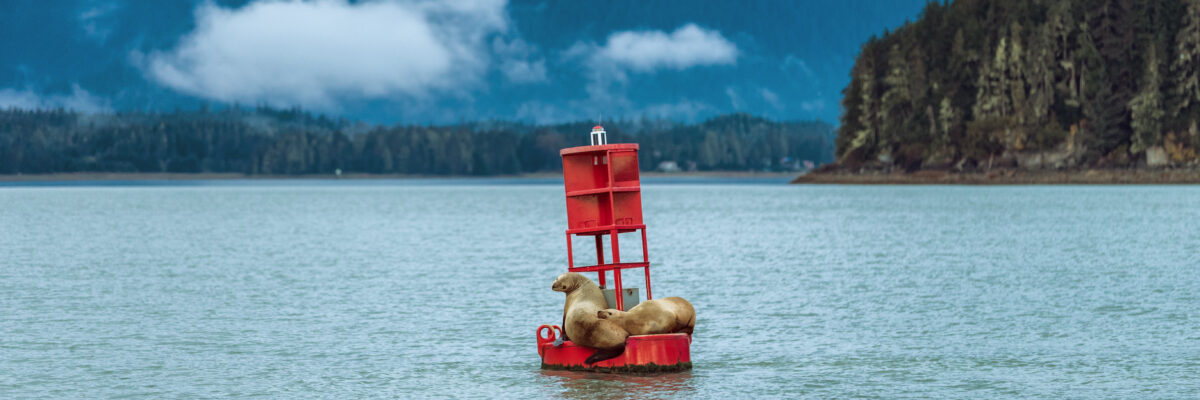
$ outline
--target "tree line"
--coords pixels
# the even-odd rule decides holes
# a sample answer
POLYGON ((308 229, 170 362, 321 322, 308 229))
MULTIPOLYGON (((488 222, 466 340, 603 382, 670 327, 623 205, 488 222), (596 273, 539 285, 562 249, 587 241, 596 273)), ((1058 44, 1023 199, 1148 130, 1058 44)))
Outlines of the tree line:
POLYGON ((999 164, 1033 168, 1126 167, 1141 165, 1193 165, 1198 162, 1195 149, 1200 147, 1200 0, 959 0, 949 3, 929 2, 917 20, 864 44, 851 72, 851 83, 843 90, 843 112, 836 142, 837 163, 846 168, 980 170, 999 164))
MULTIPOLYGON (((470 122, 453 125, 374 125, 317 115, 299 109, 281 110, 263 107, 248 109, 234 108, 218 111, 204 110, 166 113, 136 112, 88 114, 64 110, 0 110, 0 173, 123 172, 200 172, 260 174, 327 174, 339 170, 348 173, 443 175, 496 175, 562 170, 559 149, 587 144, 592 123, 584 122, 544 125, 497 121, 470 122)), ((778 122, 743 114, 731 114, 692 124, 650 120, 618 121, 606 125, 610 142, 639 142, 641 169, 652 170, 667 162, 685 169, 704 171, 725 170, 785 171, 798 169, 804 160, 820 163, 832 161, 834 134, 832 126, 821 122, 778 122)))

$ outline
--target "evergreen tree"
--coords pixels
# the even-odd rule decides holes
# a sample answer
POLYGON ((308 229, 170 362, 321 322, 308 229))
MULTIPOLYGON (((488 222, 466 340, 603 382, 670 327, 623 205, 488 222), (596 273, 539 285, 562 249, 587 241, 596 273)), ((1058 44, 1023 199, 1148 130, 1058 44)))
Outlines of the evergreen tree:
POLYGON ((1156 146, 1161 142, 1162 128, 1162 120, 1165 115, 1161 93, 1159 71, 1160 65, 1155 46, 1151 45, 1147 51, 1145 71, 1145 76, 1142 80, 1142 88, 1140 92, 1131 102, 1133 135, 1130 151, 1134 153, 1139 153, 1152 146, 1156 146))
POLYGON ((900 49, 899 45, 892 45, 889 51, 887 61, 888 69, 883 81, 886 88, 881 99, 880 117, 882 122, 881 137, 875 148, 882 155, 889 158, 892 154, 892 145, 898 143, 908 127, 908 121, 913 115, 912 102, 913 94, 911 90, 912 78, 908 63, 900 49))
POLYGON ((874 154, 874 150, 879 142, 879 92, 876 80, 876 71, 879 67, 876 52, 877 44, 873 41, 868 41, 855 64, 852 84, 856 84, 859 97, 856 107, 851 115, 855 115, 856 124, 848 125, 858 130, 847 131, 847 126, 842 127, 843 134, 852 138, 846 151, 842 151, 842 158, 853 151, 858 150, 857 159, 848 161, 859 162, 874 154))
POLYGON ((871 160, 882 154, 909 158, 920 152, 925 159, 903 164, 985 169, 998 158, 1010 164, 1024 152, 1062 151, 1069 164, 1088 166, 1122 166, 1149 147, 1163 145, 1174 162, 1193 162, 1200 143, 1200 28, 1200 0, 1017 0, 1011 1, 962 0, 927 6, 919 19, 869 42, 858 57, 844 101, 845 111, 837 142, 842 162, 871 160))
MULTIPOLYGON (((243 110, 180 112, 170 114, 134 113, 89 115, 63 111, 0 110, 0 174, 71 172, 229 172, 249 174, 328 174, 334 171, 397 174, 484 175, 560 170, 559 149, 586 144, 590 123, 578 123, 542 126, 505 123, 440 126, 371 126, 315 116, 303 111, 260 108, 249 112, 243 110)), ((742 114, 715 118, 695 125, 656 122, 640 130, 636 137, 623 134, 620 128, 637 122, 620 122, 610 127, 611 140, 641 142, 643 158, 660 153, 664 159, 704 170, 790 170, 799 164, 780 160, 830 161, 833 150, 831 127, 824 123, 775 122, 742 114)), ((642 164, 645 169, 657 168, 657 162, 642 164)))
MULTIPOLYGON (((841 101, 841 106, 844 111, 840 117, 841 124, 836 142, 835 158, 840 159, 855 146, 854 141, 858 139, 860 132, 864 132, 868 128, 864 124, 862 113, 864 112, 863 104, 864 98, 863 94, 865 79, 870 80, 869 75, 864 79, 861 74, 863 59, 858 58, 851 70, 851 80, 848 86, 842 91, 843 97, 841 101)), ((860 140, 857 146, 861 146, 866 140, 860 140)))
POLYGON ((1093 122, 1096 150, 1106 154, 1128 139, 1130 113, 1128 107, 1134 93, 1132 67, 1131 69, 1134 31, 1131 0, 1094 0, 1086 3, 1089 9, 1088 20, 1092 40, 1097 49, 1104 68, 1092 70, 1096 78, 1090 82, 1100 87, 1088 101, 1093 103, 1093 112, 1089 119, 1093 122))
POLYGON ((1176 102, 1174 113, 1180 118, 1180 125, 1186 126, 1196 121, 1195 113, 1196 105, 1200 103, 1200 0, 1185 0, 1185 7, 1182 26, 1176 35, 1175 57, 1171 64, 1172 80, 1176 102))

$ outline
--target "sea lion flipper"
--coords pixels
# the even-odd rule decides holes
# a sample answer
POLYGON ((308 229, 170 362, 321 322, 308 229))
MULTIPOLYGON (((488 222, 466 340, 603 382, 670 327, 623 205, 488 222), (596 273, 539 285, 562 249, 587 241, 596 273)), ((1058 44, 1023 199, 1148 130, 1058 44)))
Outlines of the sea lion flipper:
POLYGON ((599 349, 585 360, 583 364, 588 365, 614 358, 623 354, 625 347, 623 344, 619 347, 610 349, 599 349))

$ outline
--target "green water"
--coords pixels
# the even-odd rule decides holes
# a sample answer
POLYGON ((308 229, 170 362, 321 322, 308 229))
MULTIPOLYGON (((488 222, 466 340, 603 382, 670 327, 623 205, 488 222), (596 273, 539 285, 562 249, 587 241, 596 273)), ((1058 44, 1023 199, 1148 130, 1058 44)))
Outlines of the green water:
MULTIPOLYGON (((551 181, 299 182, 295 181, 206 183, 184 185, 0 187, 0 398, 225 397, 319 398, 410 397, 730 398, 795 397, 829 398, 1198 398, 1200 389, 1200 187, 1062 187, 876 187, 698 183, 647 183, 643 192, 655 296, 683 296, 696 306, 698 317, 690 373, 635 377, 539 370, 534 336, 537 325, 559 322, 563 297, 548 286, 565 269, 563 188, 551 181)), ((630 237, 622 253, 637 254, 639 243, 630 237)))

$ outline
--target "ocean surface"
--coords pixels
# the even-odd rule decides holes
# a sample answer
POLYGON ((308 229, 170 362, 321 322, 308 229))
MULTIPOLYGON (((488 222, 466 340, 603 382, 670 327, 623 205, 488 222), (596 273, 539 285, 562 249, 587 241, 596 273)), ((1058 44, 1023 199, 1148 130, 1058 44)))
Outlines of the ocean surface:
MULTIPOLYGON (((691 372, 643 376, 541 371, 535 347, 535 328, 560 321, 563 295, 550 290, 551 281, 566 269, 563 188, 554 180, 449 180, 391 181, 74 182, 0 187, 0 398, 713 398, 1200 398, 1200 186, 788 186, 776 181, 650 180, 642 187, 655 296, 689 298, 698 312, 691 372)), ((631 235, 622 253, 640 253, 631 235)), ((581 238, 579 261, 590 257, 581 238)))

